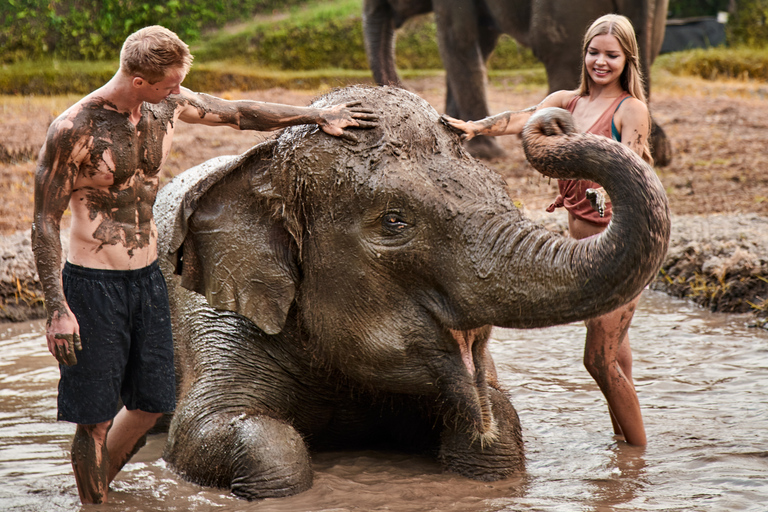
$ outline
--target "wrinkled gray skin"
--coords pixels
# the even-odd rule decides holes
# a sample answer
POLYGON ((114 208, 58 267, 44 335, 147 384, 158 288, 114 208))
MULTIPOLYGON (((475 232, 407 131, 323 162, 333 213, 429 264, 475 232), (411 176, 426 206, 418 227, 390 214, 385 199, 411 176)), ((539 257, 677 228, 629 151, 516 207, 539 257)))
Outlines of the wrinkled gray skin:
MULTIPOLYGON (((501 34, 508 34, 521 44, 530 48, 546 69, 550 92, 576 88, 579 83, 582 60, 581 49, 583 35, 591 23, 603 14, 614 13, 627 15, 635 28, 640 49, 641 65, 646 77, 646 92, 650 93, 650 79, 648 71, 660 51, 664 36, 668 0, 365 0, 363 11, 364 34, 369 64, 376 83, 384 85, 401 85, 395 66, 395 32, 408 18, 434 10, 440 54, 446 71, 446 114, 464 120, 478 120, 490 115, 485 91, 486 63, 501 34)), ((666 166, 671 158, 671 146, 661 127, 653 123, 651 138, 652 152, 657 165, 666 166)), ((466 143, 468 150, 478 158, 500 157, 504 152, 493 137, 479 137, 466 143)))
POLYGON ((457 135, 440 123, 438 113, 419 97, 396 87, 356 87, 334 91, 314 104, 323 107, 358 98, 381 117, 378 128, 358 131, 358 144, 325 135, 315 127, 294 127, 238 157, 221 157, 181 174, 159 192, 155 210, 160 233, 160 251, 172 304, 180 396, 164 456, 172 468, 195 483, 226 488, 247 499, 291 495, 312 485, 310 449, 383 448, 423 451, 435 455, 447 470, 487 482, 519 474, 525 465, 518 415, 499 385, 487 345, 491 325, 526 328, 565 323, 604 313, 635 297, 657 272, 668 244, 669 218, 665 193, 652 170, 624 146, 602 137, 574 135, 569 113, 554 108, 535 115, 526 130, 525 145, 533 164, 555 179, 581 176, 603 183, 615 205, 612 224, 600 236, 581 242, 559 236, 524 218, 509 198, 503 180, 465 152, 457 135))

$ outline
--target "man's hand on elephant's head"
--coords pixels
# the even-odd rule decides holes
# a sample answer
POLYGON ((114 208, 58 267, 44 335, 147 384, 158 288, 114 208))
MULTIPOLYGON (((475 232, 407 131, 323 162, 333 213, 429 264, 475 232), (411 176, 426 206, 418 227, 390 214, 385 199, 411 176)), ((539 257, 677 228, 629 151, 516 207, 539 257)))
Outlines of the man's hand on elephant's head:
POLYGON ((332 107, 328 109, 324 109, 321 113, 317 123, 323 131, 331 135, 340 137, 353 142, 357 142, 357 137, 353 134, 344 130, 344 128, 351 127, 366 129, 375 128, 378 124, 378 116, 372 109, 361 107, 361 101, 354 101, 332 107))

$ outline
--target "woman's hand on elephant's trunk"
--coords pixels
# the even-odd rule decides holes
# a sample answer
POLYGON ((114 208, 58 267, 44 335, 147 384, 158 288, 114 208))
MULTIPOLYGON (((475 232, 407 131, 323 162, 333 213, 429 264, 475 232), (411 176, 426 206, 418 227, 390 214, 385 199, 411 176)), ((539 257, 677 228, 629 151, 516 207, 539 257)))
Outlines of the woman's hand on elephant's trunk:
POLYGON ((347 127, 355 127, 365 129, 375 128, 378 124, 378 115, 371 109, 361 107, 361 101, 355 101, 339 105, 326 109, 321 109, 318 116, 317 123, 324 132, 353 142, 357 142, 357 137, 348 131, 343 130, 347 127))

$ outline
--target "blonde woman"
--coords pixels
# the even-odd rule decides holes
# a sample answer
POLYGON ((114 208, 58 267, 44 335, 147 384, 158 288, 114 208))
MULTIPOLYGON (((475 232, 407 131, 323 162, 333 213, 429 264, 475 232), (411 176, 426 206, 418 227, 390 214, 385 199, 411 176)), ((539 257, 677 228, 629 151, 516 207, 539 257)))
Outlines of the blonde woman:
MULTIPOLYGON (((650 118, 645 96, 635 33, 630 21, 624 16, 609 14, 597 19, 589 28, 584 36, 581 81, 579 89, 557 91, 550 95, 538 106, 518 112, 506 112, 476 121, 463 121, 444 116, 445 123, 463 132, 463 139, 468 140, 478 135, 494 136, 520 133, 529 117, 537 110, 548 107, 558 107, 571 111, 578 130, 612 138, 626 145, 648 162, 652 163, 648 141, 650 118)), ((641 411, 632 378, 632 359, 628 330, 640 296, 611 313, 587 321, 584 363, 606 398, 615 433, 629 444, 643 446, 647 444, 641 411)), ((606 228, 611 218, 611 205, 600 185, 589 181, 562 180, 558 182, 560 194, 547 211, 563 206, 568 210, 569 232, 572 237, 580 239, 598 234, 606 228), (587 197, 587 189, 598 190, 597 196, 587 197)))

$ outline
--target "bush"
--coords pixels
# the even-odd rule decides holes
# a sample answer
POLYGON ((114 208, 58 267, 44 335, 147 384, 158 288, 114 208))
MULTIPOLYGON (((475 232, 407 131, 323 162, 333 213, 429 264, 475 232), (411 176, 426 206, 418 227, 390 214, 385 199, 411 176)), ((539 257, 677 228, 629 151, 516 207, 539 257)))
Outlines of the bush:
MULTIPOLYGON (((346 69, 367 70, 368 65, 365 51, 360 0, 338 0, 332 3, 320 5, 298 12, 285 20, 249 24, 236 33, 223 33, 204 39, 192 49, 198 62, 228 60, 253 64, 262 67, 286 70, 304 70, 334 67, 346 69)), ((438 47, 434 16, 430 14, 409 19, 397 33, 396 42, 396 65, 400 70, 443 69, 438 47)), ((538 66, 539 62, 528 49, 520 46, 510 37, 502 36, 488 64, 490 69, 517 69, 538 66)))
POLYGON ((737 8, 735 12, 730 15, 727 27, 728 40, 729 44, 736 46, 741 45, 752 47, 764 47, 768 46, 768 0, 739 0, 737 4, 737 8))
POLYGON ((245 18, 255 14, 307 2, 303 0, 198 0, 192 2, 177 0, 1 0, 0 5, 0 63, 10 63, 49 57, 80 60, 107 59, 116 58, 124 40, 131 33, 146 25, 160 24, 174 31, 188 43, 198 39, 204 29, 222 26, 228 22, 245 18))
POLYGON ((747 79, 764 80, 768 79, 768 47, 761 49, 740 47, 738 48, 715 48, 691 50, 666 54, 658 57, 654 65, 677 75, 691 75, 713 80, 720 79, 747 79))

